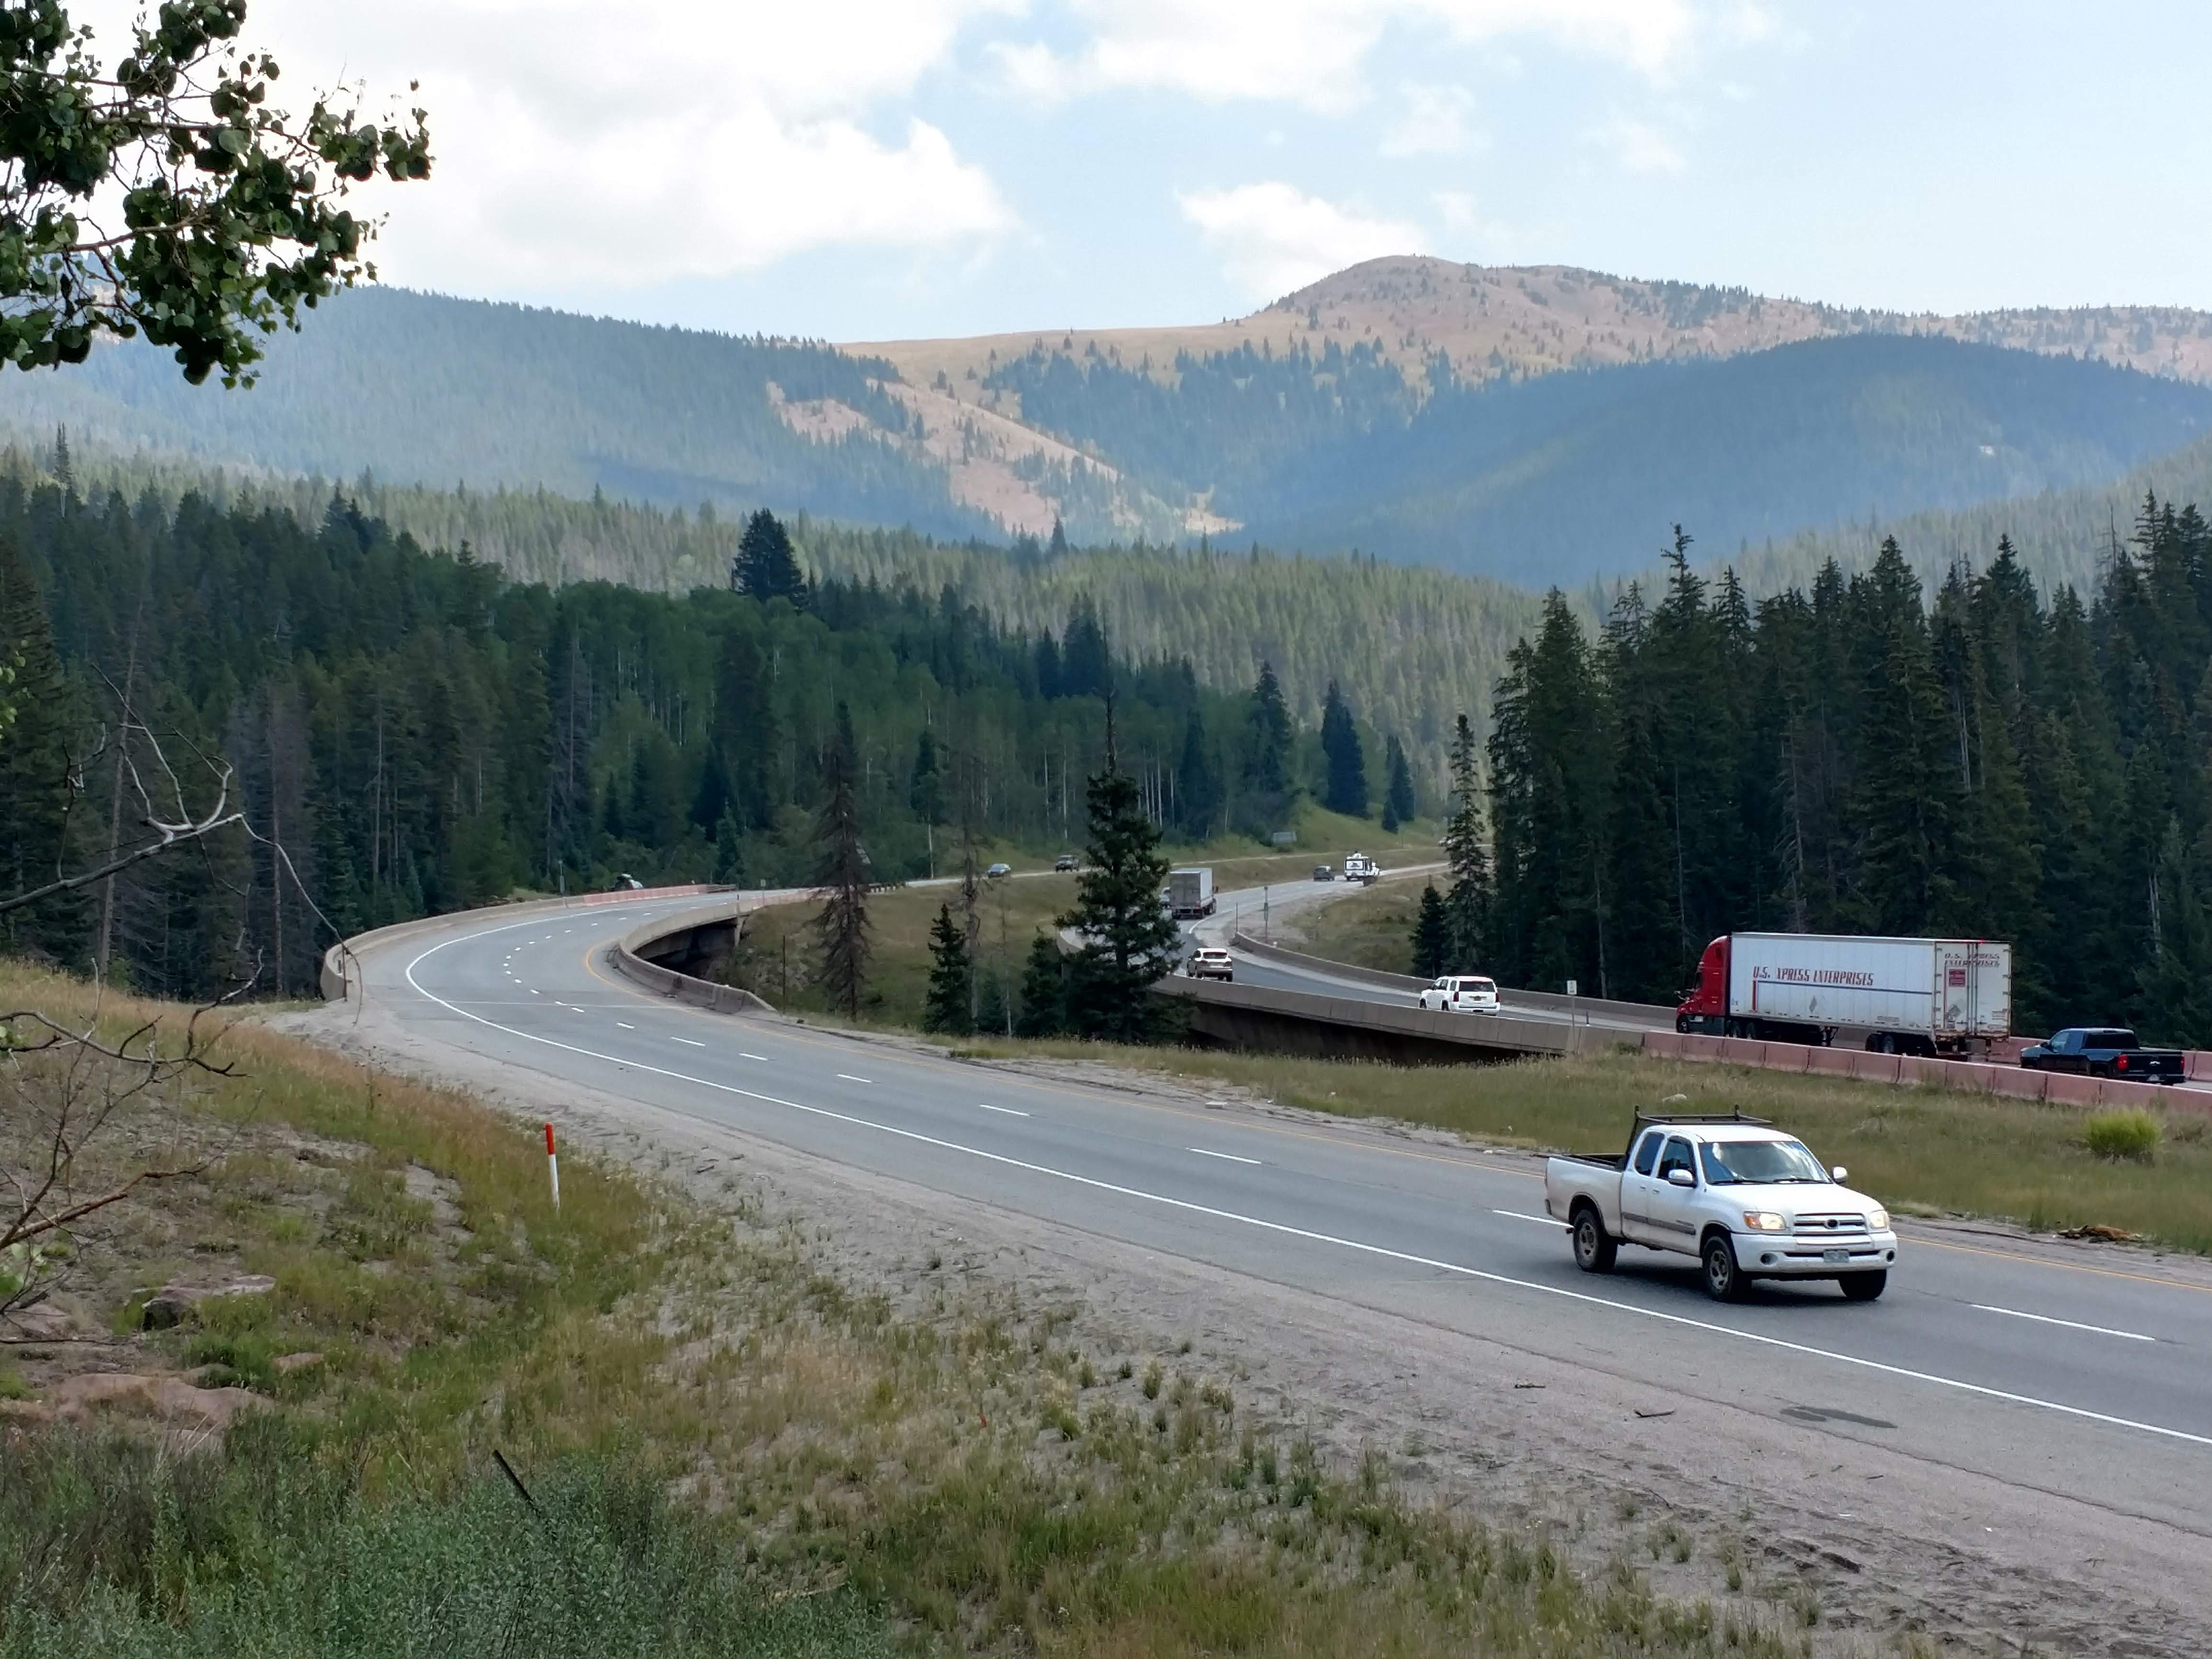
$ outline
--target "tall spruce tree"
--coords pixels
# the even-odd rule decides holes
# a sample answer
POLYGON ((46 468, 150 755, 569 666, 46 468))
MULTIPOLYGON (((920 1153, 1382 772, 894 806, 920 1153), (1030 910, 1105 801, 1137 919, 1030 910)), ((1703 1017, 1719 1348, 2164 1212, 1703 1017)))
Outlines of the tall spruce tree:
POLYGON ((1495 893, 1483 819, 1480 747, 1470 721, 1463 714, 1455 719, 1449 759, 1454 806, 1442 842, 1453 882, 1443 902, 1443 954, 1449 963, 1468 970, 1488 964, 1495 948, 1495 893))
POLYGON ((1176 775, 1175 801, 1177 826, 1188 839, 1205 841, 1219 829, 1223 792, 1220 774, 1215 763, 1200 708, 1194 701, 1186 718, 1182 746, 1176 775))
POLYGON ((732 587, 761 602, 781 598, 804 608, 809 597, 809 586, 786 526, 764 507, 751 515, 742 535, 732 569, 732 587))
POLYGON ((1060 925, 1074 930, 1084 943, 1069 970, 1068 1022, 1077 1034, 1102 1040, 1138 1042, 1153 1041, 1161 1029, 1161 1017, 1149 988, 1170 970, 1180 950, 1181 932, 1158 897, 1170 862, 1159 851, 1159 832, 1147 814, 1138 783, 1121 769, 1115 736, 1114 709, 1109 702, 1105 765, 1087 781, 1089 840, 1075 905, 1060 919, 1060 925))
POLYGON ((858 763, 850 709, 841 702, 836 711, 834 734, 823 762, 823 805, 816 820, 815 835, 819 856, 816 884, 826 890, 825 901, 815 921, 821 959, 821 982, 830 1004, 857 1020, 865 991, 871 942, 866 908, 870 879, 867 855, 862 843, 858 796, 858 763))
POLYGON ((1452 959, 1451 930, 1443 901, 1431 883, 1424 887, 1409 943, 1413 972, 1418 978, 1432 979, 1445 974, 1452 959))
POLYGON ((1291 800, 1291 747, 1295 726, 1272 664, 1263 660, 1250 700, 1247 726, 1243 781, 1256 816, 1250 827, 1257 829, 1277 828, 1287 816, 1291 800))
POLYGON ((1417 817, 1418 803, 1410 765, 1405 750, 1395 734, 1389 738, 1387 747, 1387 775, 1382 827, 1392 834, 1417 817))
POLYGON ((1055 937, 1041 933, 1033 939, 1025 959, 1020 987, 1017 1035, 1034 1038, 1063 1035, 1068 1029, 1068 963, 1055 937))
POLYGON ((1853 583, 1859 613, 1863 714, 1856 737, 1850 811, 1856 834, 1862 925, 1876 933, 1923 934, 1951 910, 1958 884, 1959 768, 1951 755, 1952 731, 1944 715, 1918 583, 1893 537, 1884 541, 1873 569, 1853 583))
POLYGON ((1329 810, 1349 817, 1364 817, 1368 811, 1369 793, 1363 750, 1351 713, 1335 681, 1329 682, 1324 696, 1321 737, 1326 773, 1323 801, 1329 810))
MULTIPOLYGON (((83 815, 72 811, 76 793, 73 744, 76 700, 57 649, 45 602, 19 544, 9 536, 0 539, 0 660, 12 668, 7 696, 14 715, 0 738, 0 898, 27 892, 61 878, 82 862, 83 815)), ((70 890, 0 915, 0 950, 72 965, 85 960, 91 946, 89 893, 70 890)))
POLYGON ((953 919, 950 903, 940 906, 939 915, 931 927, 929 943, 931 963, 922 1023, 925 1031, 949 1035, 968 1035, 975 1029, 971 1002, 975 994, 974 969, 963 930, 953 919))

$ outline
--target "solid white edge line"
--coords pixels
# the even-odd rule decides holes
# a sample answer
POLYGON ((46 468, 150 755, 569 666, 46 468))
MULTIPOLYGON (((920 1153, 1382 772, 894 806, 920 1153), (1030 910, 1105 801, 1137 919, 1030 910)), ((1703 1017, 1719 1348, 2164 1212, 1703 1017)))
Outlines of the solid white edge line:
POLYGON ((481 932, 442 941, 413 957, 404 972, 408 983, 424 999, 486 1028, 571 1054, 975 1158, 979 1160, 1174 1209, 1480 1281, 1547 1295, 1685 1328, 2081 1419, 2212 1448, 2212 1437, 1799 1343, 1789 1340, 1406 1252, 1130 1188, 860 1117, 593 1051, 499 1024, 431 994, 415 977, 416 967, 451 944, 485 936, 481 932))
POLYGON ((1194 1154, 1255 1166, 1261 1165, 1262 1160, 1208 1150, 1194 1146, 1185 1149, 1194 1154))
POLYGON ((979 1103, 979 1109, 996 1113, 1025 1118, 1030 1115, 1030 1112, 994 1105, 988 1103, 979 1103))
POLYGON ((1503 1217, 1535 1223, 1551 1227, 1564 1229, 1565 1224, 1553 1218, 1544 1216, 1539 1216, 1508 1210, 1493 1208, 1492 1213, 1503 1217))
POLYGON ((2156 1342, 2158 1339, 2151 1335, 2106 1328, 1988 1304, 1968 1304, 1975 1310, 2089 1333, 2145 1342, 2156 1342))

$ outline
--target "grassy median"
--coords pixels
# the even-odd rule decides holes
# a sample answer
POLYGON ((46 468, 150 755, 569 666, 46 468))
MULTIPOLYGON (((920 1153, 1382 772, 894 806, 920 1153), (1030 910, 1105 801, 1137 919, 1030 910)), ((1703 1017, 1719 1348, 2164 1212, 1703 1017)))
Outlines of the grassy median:
MULTIPOLYGON (((396 1081, 268 1032, 241 1025, 218 1048, 239 1070, 130 1101, 88 1150, 87 1179, 107 1179, 151 1157, 215 1159, 204 1172, 116 1205, 86 1235, 56 1297, 82 1322, 77 1334, 21 1347, 0 1431, 0 1655, 722 1655, 1328 1653, 1682 1656, 1801 1653, 1805 1604, 1785 1586, 1694 1604, 1658 1599, 1631 1563, 1594 1580, 1577 1575, 1545 1538, 1458 1519, 1402 1500, 1380 1458, 1343 1468, 1240 1398, 1238 1379, 1173 1347, 1118 1347, 1077 1336, 1072 1308, 1028 1305, 929 1256, 891 1285, 855 1285, 827 1270, 815 1226, 768 1213, 734 1182, 707 1202, 591 1157, 569 1156, 556 1212, 536 1133, 462 1097, 396 1081), (128 1415, 47 1421, 44 1407, 85 1369, 137 1371, 252 1396, 225 1431, 178 1432, 128 1415), (216 1284, 240 1272, 272 1276, 274 1292, 204 1302, 172 1330, 139 1330, 143 1287, 173 1279, 216 1284)), ((0 1002, 84 1017, 90 993, 70 982, 0 966, 0 1002)), ((4 1058, 11 1103, 36 1105, 65 1084, 54 1060, 4 1058)), ((108 1027, 179 1012, 109 999, 108 1027)), ((33 1156, 18 1113, 0 1156, 33 1156)))
POLYGON ((1092 1044, 981 1042, 963 1050, 982 1057, 1085 1058, 1238 1085, 1284 1105, 1445 1128, 1480 1141, 1542 1149, 1615 1152, 1626 1145, 1634 1111, 1745 1110, 1800 1134, 1826 1163, 1848 1165, 1852 1182, 1905 1213, 2004 1218, 2039 1231, 2106 1226, 2177 1249, 2212 1254, 2212 1115, 2178 1109, 2147 1113, 2148 1125, 2105 1124, 2097 1114, 1960 1092, 1616 1054, 1463 1066, 1411 1067, 1181 1048, 1116 1050, 1092 1044))

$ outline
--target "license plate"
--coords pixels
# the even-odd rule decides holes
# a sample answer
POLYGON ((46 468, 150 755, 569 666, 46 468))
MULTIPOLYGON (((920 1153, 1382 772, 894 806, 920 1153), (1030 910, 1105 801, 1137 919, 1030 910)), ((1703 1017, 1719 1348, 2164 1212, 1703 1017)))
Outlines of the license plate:
POLYGON ((1846 1249, 1828 1249, 1823 1250, 1822 1258, 1825 1263, 1838 1264, 1848 1263, 1850 1258, 1850 1251, 1846 1249))

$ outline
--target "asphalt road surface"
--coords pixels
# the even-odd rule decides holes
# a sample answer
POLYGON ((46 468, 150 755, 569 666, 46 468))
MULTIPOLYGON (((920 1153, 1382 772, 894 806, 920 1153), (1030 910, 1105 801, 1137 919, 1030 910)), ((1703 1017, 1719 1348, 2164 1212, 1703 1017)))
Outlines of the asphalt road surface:
MULTIPOLYGON (((1219 893, 1215 917, 1184 925, 1192 941, 1225 945, 1238 928, 1253 937, 1316 905, 1346 897, 1352 890, 1341 882, 1320 883, 1309 880, 1219 893)), ((1263 988, 1401 1006, 1412 1005, 1414 994, 1315 969, 1305 969, 1235 950, 1237 981, 1263 988)), ((1586 1009, 1571 1014, 1548 1004, 1539 1006, 1521 1000, 1514 990, 1501 987, 1501 1013, 1526 1020, 1573 1023, 1626 1031, 1674 1029, 1671 1011, 1645 1018, 1594 1014, 1586 1009)), ((1423 866, 1384 873, 1383 881, 1411 879, 1435 872, 1439 866, 1423 866)))
POLYGON ((1831 1285, 1759 1289, 1749 1304, 1720 1306, 1701 1294, 1692 1265, 1630 1249, 1612 1277, 1579 1274, 1528 1159, 1419 1145, 1384 1145, 1374 1133, 1171 1105, 908 1053, 776 1018, 719 1016, 669 1003, 622 979, 606 963, 610 943, 638 923, 702 902, 643 899, 547 915, 462 916, 363 952, 364 993, 421 1038, 488 1056, 521 1076, 539 1073, 732 1127, 829 1160, 1245 1274, 1329 1294, 1723 1405, 1734 1406, 2212 1536, 2212 1285, 2166 1273, 2137 1256, 2050 1260, 1999 1235, 1930 1237, 1905 1224, 1903 1257, 1881 1303, 1849 1304, 1831 1285))

